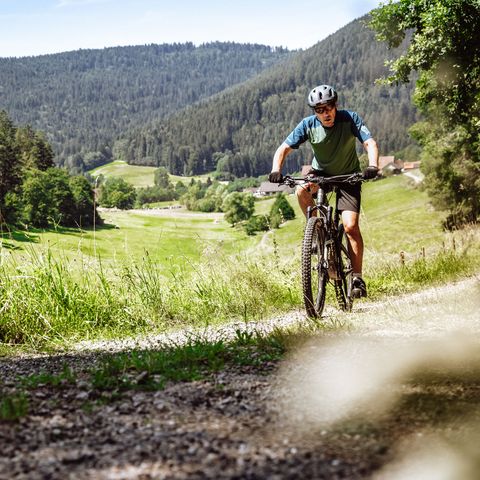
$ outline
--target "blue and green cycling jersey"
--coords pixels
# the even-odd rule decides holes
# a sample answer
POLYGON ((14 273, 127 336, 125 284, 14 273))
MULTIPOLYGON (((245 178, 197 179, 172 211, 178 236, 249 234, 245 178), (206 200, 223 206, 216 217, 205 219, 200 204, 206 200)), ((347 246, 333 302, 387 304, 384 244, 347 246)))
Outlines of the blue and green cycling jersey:
POLYGON ((309 141, 314 155, 312 163, 313 168, 322 172, 326 175, 337 175, 354 173, 360 171, 359 161, 356 150, 356 138, 362 143, 373 137, 359 115, 355 112, 339 109, 336 113, 334 127, 323 127, 319 119, 314 115, 304 118, 289 135, 284 143, 297 150, 302 143, 309 141))

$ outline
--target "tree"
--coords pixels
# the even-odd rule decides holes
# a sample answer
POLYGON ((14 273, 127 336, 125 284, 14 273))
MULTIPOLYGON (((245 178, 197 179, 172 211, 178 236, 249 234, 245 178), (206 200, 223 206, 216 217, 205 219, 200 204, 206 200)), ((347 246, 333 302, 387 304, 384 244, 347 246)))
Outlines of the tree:
POLYGON ((74 199, 75 211, 73 218, 75 224, 80 227, 84 227, 102 223, 102 222, 95 207, 94 194, 93 188, 86 178, 80 175, 69 177, 69 185, 74 199))
POLYGON ((166 189, 174 188, 171 182, 170 181, 168 170, 164 167, 160 167, 154 171, 154 184, 159 187, 166 189))
POLYGON ((182 181, 178 181, 175 186, 175 198, 179 198, 186 193, 187 189, 187 187, 182 181))
POLYGON ((208 178, 206 183, 207 187, 204 197, 198 202, 198 210, 206 212, 221 212, 222 210, 223 201, 227 192, 228 186, 217 182, 210 182, 208 178))
POLYGON ((426 176, 425 185, 436 206, 449 210, 446 226, 451 228, 472 221, 478 221, 480 214, 480 40, 478 25, 480 14, 480 2, 476 0, 401 0, 386 5, 373 11, 370 25, 377 33, 377 38, 388 43, 390 47, 399 46, 409 31, 407 52, 389 63, 391 74, 385 81, 389 84, 407 82, 412 71, 419 71, 414 97, 415 103, 425 115, 426 121, 415 125, 411 130, 412 134, 423 147, 422 158, 422 169, 426 176))
POLYGON ((42 133, 36 132, 29 126, 15 127, 5 112, 0 112, 0 213, 4 215, 0 220, 10 224, 19 226, 25 223, 33 226, 46 227, 51 225, 84 226, 92 224, 94 218, 100 220, 94 206, 92 188, 85 177, 70 177, 66 171, 54 166, 52 149, 42 133))
POLYGON ((11 220, 5 204, 5 199, 8 194, 13 194, 19 185, 21 180, 20 171, 20 164, 19 160, 20 154, 15 138, 16 129, 12 122, 5 111, 0 111, 0 223, 11 220))
POLYGON ((185 205, 188 210, 197 210, 197 205, 199 200, 204 197, 205 193, 205 189, 200 180, 197 182, 192 178, 187 190, 180 199, 180 202, 185 205))
POLYGON ((101 206, 113 208, 126 209, 133 208, 136 198, 136 192, 134 186, 125 181, 123 178, 109 177, 100 188, 100 195, 99 202, 101 206))
POLYGON ((254 199, 252 195, 238 192, 233 192, 226 196, 222 205, 222 209, 225 214, 225 220, 233 226, 239 222, 244 220, 248 220, 252 215, 254 211, 254 199))
POLYGON ((268 231, 270 228, 270 218, 266 215, 254 215, 249 218, 247 222, 243 225, 246 232, 249 236, 253 235, 259 231, 268 231))
POLYGON ((36 132, 29 126, 24 126, 26 127, 17 128, 16 135, 16 142, 18 147, 21 152, 21 156, 22 166, 25 168, 33 168, 43 171, 54 166, 54 152, 42 133, 36 132))
POLYGON ((278 228, 279 225, 284 222, 295 218, 295 213, 292 207, 283 193, 278 193, 272 206, 270 212, 270 220, 272 228, 278 228))
POLYGON ((23 195, 22 194, 23 203, 24 219, 28 224, 39 227, 46 227, 52 224, 58 224, 70 226, 75 226, 75 200, 69 184, 69 177, 66 171, 55 167, 43 171, 32 169, 28 171, 22 187, 23 195))

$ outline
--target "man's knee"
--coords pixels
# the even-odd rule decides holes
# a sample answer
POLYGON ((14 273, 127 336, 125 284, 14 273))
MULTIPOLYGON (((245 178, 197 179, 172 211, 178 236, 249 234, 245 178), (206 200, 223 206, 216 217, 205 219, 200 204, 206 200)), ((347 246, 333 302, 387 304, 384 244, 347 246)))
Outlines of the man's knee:
POLYGON ((344 215, 342 219, 342 221, 346 234, 350 236, 356 237, 360 235, 360 230, 359 226, 358 217, 357 215, 344 215))
POLYGON ((309 189, 299 186, 296 188, 296 192, 295 192, 299 200, 300 199, 308 199, 312 197, 312 195, 309 190, 309 189))
POLYGON ((351 236, 356 237, 360 235, 360 229, 358 224, 350 224, 346 223, 348 224, 344 224, 344 229, 347 235, 351 236))
POLYGON ((304 188, 297 188, 296 193, 297 198, 299 205, 303 207, 304 208, 309 205, 313 205, 313 199, 312 195, 310 191, 304 188))

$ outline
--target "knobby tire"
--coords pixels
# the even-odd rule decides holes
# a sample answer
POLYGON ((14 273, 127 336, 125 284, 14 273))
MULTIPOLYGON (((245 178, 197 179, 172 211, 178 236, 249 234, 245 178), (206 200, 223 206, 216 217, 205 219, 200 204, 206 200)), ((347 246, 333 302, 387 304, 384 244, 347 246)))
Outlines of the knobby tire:
POLYGON ((324 256, 325 246, 325 235, 323 227, 323 220, 319 217, 311 217, 308 221, 305 229, 302 247, 302 282, 304 302, 308 317, 316 318, 321 316, 325 304, 326 286, 328 275, 325 266, 324 256), (312 245, 316 245, 315 251, 312 251, 312 245))

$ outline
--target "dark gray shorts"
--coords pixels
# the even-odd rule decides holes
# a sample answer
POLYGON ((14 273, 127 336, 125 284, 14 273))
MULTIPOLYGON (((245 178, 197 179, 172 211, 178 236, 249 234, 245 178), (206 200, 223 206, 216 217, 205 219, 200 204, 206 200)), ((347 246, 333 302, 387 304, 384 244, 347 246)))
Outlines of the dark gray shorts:
POLYGON ((337 191, 337 206, 338 210, 343 211, 351 211, 359 213, 361 204, 361 183, 356 185, 351 185, 340 188, 337 191))
MULTIPOLYGON (((339 211, 350 211, 358 213, 360 212, 361 200, 361 183, 356 185, 350 185, 337 189, 337 207, 339 211)), ((315 198, 317 198, 317 191, 311 195, 315 198)), ((307 191, 311 191, 309 187, 307 191)))
MULTIPOLYGON (((337 190, 337 207, 339 211, 350 211, 360 213, 361 199, 361 188, 362 184, 361 183, 354 185, 347 185, 337 190)), ((322 172, 314 169, 311 169, 309 173, 311 173, 322 176, 322 172)), ((314 193, 313 195, 315 199, 318 195, 314 193)))

